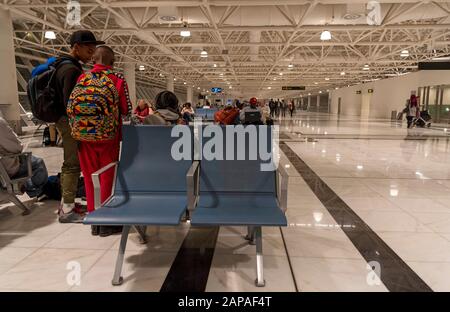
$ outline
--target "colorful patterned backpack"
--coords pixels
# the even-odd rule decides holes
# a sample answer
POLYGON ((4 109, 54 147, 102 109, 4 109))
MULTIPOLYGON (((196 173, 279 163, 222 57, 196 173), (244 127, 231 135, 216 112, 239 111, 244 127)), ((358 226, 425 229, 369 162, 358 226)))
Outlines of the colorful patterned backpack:
POLYGON ((113 139, 117 133, 119 125, 119 95, 114 83, 107 75, 114 74, 112 71, 93 72, 89 72, 84 75, 73 89, 67 107, 67 112, 72 132, 72 136, 75 140, 93 142, 113 139))

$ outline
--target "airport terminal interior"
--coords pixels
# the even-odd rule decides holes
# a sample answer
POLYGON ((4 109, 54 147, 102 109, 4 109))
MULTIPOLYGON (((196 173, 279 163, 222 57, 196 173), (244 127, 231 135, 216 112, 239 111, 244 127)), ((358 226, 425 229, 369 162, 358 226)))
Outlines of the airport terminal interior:
MULTIPOLYGON (((201 180, 208 171, 222 173, 210 184, 222 184, 229 188, 221 194, 207 195, 202 181, 196 209, 177 215, 177 223, 159 222, 152 212, 169 213, 173 206, 161 209, 152 198, 141 211, 143 222, 127 223, 134 211, 133 200, 109 214, 102 211, 115 209, 96 205, 95 211, 83 212, 87 202, 85 194, 75 197, 81 222, 61 222, 60 213, 66 201, 42 193, 31 196, 8 179, 7 149, 2 146, 7 127, 0 134, 0 292, 168 292, 173 291, 240 292, 349 292, 450 291, 450 84, 450 2, 413 0, 344 1, 338 0, 77 0, 6 0, 0 2, 0 116, 18 136, 24 150, 45 161, 49 184, 61 173, 65 149, 58 124, 37 118, 28 87, 34 68, 54 57, 66 56, 90 34, 113 50, 115 57, 114 69, 127 81, 132 117, 125 120, 118 171, 135 170, 135 176, 126 176, 130 185, 141 183, 141 194, 147 182, 170 185, 175 169, 165 167, 171 154, 156 157, 164 135, 139 140, 132 136, 161 127, 140 124, 140 101, 157 114, 161 92, 170 91, 177 96, 180 111, 190 102, 193 110, 189 127, 200 121, 205 126, 221 123, 216 116, 228 109, 240 110, 241 123, 252 115, 271 126, 280 173, 245 173, 253 167, 239 160, 227 161, 230 171, 221 163, 209 166, 204 159, 197 168, 201 180), (273 178, 273 221, 264 219, 272 197, 257 188, 267 177, 273 178), (210 209, 201 223, 195 214, 202 212, 202 198, 217 196, 219 209, 210 209), (121 231, 102 236, 92 234, 96 221, 101 226, 124 225, 121 231), (254 108, 257 114, 243 113, 246 107, 254 108), (130 231, 125 250, 123 233, 130 231), (123 254, 121 273, 115 272, 123 254), (237 220, 246 212, 248 223, 237 220), (226 204, 226 196, 239 198, 226 204), (283 202, 282 190, 287 191, 287 202, 283 202), (73 39, 81 29, 84 36, 73 39)), ((121 195, 127 184, 119 181, 113 185, 121 195)), ((90 71, 93 63, 84 61, 83 71, 90 71)), ((189 177, 178 182, 189 190, 189 177)), ((183 209, 191 204, 189 195, 183 209)))

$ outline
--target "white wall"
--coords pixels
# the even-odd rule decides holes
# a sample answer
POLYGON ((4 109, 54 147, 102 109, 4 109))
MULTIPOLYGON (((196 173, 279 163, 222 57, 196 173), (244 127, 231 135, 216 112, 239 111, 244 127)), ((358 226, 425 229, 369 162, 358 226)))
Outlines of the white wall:
POLYGON ((362 99, 362 95, 368 93, 368 89, 373 89, 374 91, 371 98, 369 118, 390 118, 393 110, 399 111, 402 110, 412 90, 417 90, 419 86, 428 86, 444 84, 450 84, 450 71, 446 70, 442 71, 421 71, 394 78, 386 79, 344 88, 331 91, 331 113, 337 114, 338 97, 341 97, 341 115, 360 116, 361 112, 362 99), (359 89, 362 94, 355 94, 359 89))

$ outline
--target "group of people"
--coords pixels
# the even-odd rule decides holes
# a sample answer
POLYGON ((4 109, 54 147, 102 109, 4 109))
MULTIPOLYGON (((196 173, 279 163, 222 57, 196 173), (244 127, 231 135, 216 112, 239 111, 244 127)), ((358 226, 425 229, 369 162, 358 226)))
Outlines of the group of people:
MULTIPOLYGON (((70 55, 50 59, 55 69, 55 76, 53 88, 55 95, 53 99, 55 107, 52 113, 59 112, 55 124, 63 143, 63 162, 61 170, 61 192, 62 198, 58 214, 60 223, 81 223, 85 214, 95 210, 94 195, 94 187, 91 175, 108 164, 118 161, 120 145, 122 120, 131 118, 131 123, 149 125, 169 125, 188 124, 194 120, 195 112, 190 102, 180 106, 177 96, 171 91, 160 92, 152 103, 148 103, 144 100, 139 100, 133 112, 126 80, 124 76, 114 70, 115 52, 103 42, 97 40, 91 31, 81 30, 73 33, 70 39, 70 55), (79 179, 81 172, 84 178, 87 206, 83 206, 75 202, 79 179), (90 70, 84 72, 82 64, 93 64, 90 70)), ((283 107, 292 108, 280 102, 270 101, 269 106, 258 102, 257 98, 252 98, 247 102, 230 104, 215 114, 215 123, 224 125, 239 124, 262 124, 273 125, 273 116, 285 115, 283 107)), ((42 159, 33 156, 33 178, 22 188, 32 196, 36 196, 42 193, 42 188, 47 180, 47 170, 42 159)), ((6 121, 0 119, 0 127, 8 129, 8 135, 3 135, 0 141, 0 154, 14 154, 22 151, 22 145, 12 130, 7 126, 6 121)), ((109 198, 112 190, 114 175, 114 170, 108 170, 101 175, 101 202, 109 198)), ((92 235, 107 236, 121 231, 122 227, 102 226, 92 226, 92 235)), ((9 169, 8 174, 13 177, 22 174, 26 168, 17 158, 5 165, 9 169)), ((50 68, 48 64, 42 68, 50 68)))
POLYGON ((286 111, 289 110, 290 116, 292 119, 295 110, 295 106, 293 102, 289 100, 288 104, 284 99, 282 100, 277 99, 277 100, 272 99, 269 101, 270 115, 273 117, 286 117, 286 111))
POLYGON ((234 125, 239 124, 250 125, 248 124, 260 125, 264 124, 269 125, 273 125, 273 121, 272 117, 270 113, 270 109, 263 103, 260 102, 254 97, 247 101, 241 102, 237 100, 232 104, 227 104, 223 109, 216 112, 214 118, 215 123, 223 125, 234 125))

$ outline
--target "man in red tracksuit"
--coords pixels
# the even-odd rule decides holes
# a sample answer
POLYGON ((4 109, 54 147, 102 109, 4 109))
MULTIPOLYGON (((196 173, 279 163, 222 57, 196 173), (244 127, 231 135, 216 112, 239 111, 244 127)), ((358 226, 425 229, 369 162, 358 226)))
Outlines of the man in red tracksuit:
MULTIPOLYGON (((121 131, 121 119, 119 116, 119 128, 114 139, 105 141, 92 142, 80 141, 78 151, 80 165, 84 178, 88 212, 95 211, 94 200, 94 189, 91 174, 113 162, 118 161, 119 157, 120 142, 122 138, 121 131)), ((107 75, 114 83, 119 95, 119 105, 120 115, 127 115, 131 113, 131 103, 129 97, 128 88, 125 79, 119 74, 116 73, 107 75)), ((92 72, 112 70, 114 63, 114 53, 111 48, 104 46, 99 46, 94 53, 93 57, 94 65, 92 72)), ((101 195, 101 202, 104 202, 111 194, 114 176, 114 167, 100 175, 101 195)), ((121 231, 122 227, 102 226, 92 226, 92 234, 104 237, 121 231)), ((84 75, 81 75, 78 81, 82 79, 84 75)))

